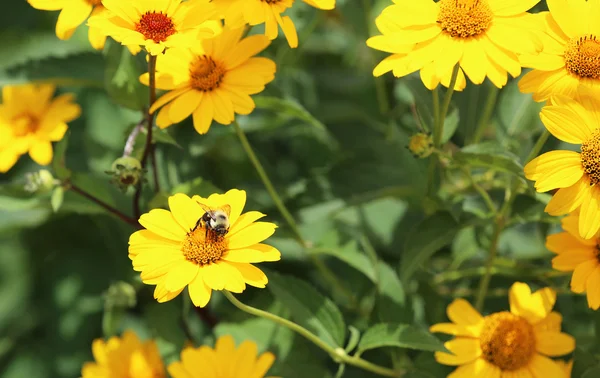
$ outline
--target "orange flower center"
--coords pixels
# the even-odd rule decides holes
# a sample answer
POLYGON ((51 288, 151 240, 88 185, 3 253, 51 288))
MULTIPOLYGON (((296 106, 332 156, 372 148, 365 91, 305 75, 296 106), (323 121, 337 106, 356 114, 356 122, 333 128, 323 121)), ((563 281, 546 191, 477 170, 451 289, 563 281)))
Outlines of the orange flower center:
POLYGON ((489 27, 493 20, 493 14, 487 0, 439 0, 439 12, 437 21, 443 31, 452 37, 459 38, 469 38, 477 36, 485 32, 489 27))
POLYGON ((226 70, 222 64, 214 61, 211 57, 204 55, 198 57, 190 64, 190 78, 191 86, 196 89, 204 92, 211 91, 219 87, 226 72, 226 70))
POLYGON ((13 134, 18 137, 26 136, 27 135, 36 132, 39 126, 38 120, 33 116, 29 114, 21 114, 13 119, 13 124, 12 122, 13 130, 13 134))
POLYGON ((581 78, 600 79, 600 41, 598 41, 594 35, 588 35, 577 38, 571 38, 567 45, 564 55, 565 65, 568 72, 581 78))
POLYGON ((583 168, 590 180, 590 185, 592 186, 600 182, 600 129, 596 129, 593 133, 591 138, 582 143, 580 157, 583 168))
POLYGON ((225 238, 215 233, 211 230, 207 230, 203 227, 199 227, 192 231, 188 232, 184 241, 183 241, 181 249, 185 258, 189 261, 202 266, 219 261, 224 253, 227 251, 227 242, 225 238))
POLYGON ((102 1, 103 0, 86 0, 90 5, 95 6, 101 5, 102 1))
POLYGON ((148 12, 143 14, 136 26, 136 31, 142 34, 145 39, 150 39, 157 43, 164 42, 167 38, 175 33, 174 24, 171 18, 161 12, 148 12))
POLYGON ((486 316, 480 338, 480 343, 482 351, 482 357, 489 362, 497 366, 503 371, 511 371, 516 370, 525 366, 529 363, 536 351, 536 342, 533 328, 529 322, 523 318, 505 311, 486 316))

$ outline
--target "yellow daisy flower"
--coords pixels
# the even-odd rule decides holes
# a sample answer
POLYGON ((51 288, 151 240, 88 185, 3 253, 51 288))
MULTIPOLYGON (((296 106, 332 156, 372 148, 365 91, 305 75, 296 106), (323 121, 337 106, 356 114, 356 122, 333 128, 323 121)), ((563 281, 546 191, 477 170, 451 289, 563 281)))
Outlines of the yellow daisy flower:
MULTIPOLYGON (((192 114, 194 126, 198 133, 204 134, 208 131, 213 119, 222 125, 228 125, 235 120, 235 114, 248 115, 254 110, 255 105, 250 95, 261 92, 267 83, 273 80, 276 69, 275 63, 267 58, 254 56, 266 48, 271 43, 264 35, 252 35, 241 40, 244 28, 232 29, 225 28, 222 33, 210 39, 203 40, 191 49, 169 49, 157 62, 156 86, 160 89, 171 90, 153 103, 150 111, 154 112, 161 107, 156 120, 157 127, 164 128, 180 122, 192 114)), ((139 78, 148 86, 148 73, 139 78)))
MULTIPOLYGON (((290 47, 295 48, 298 46, 298 38, 296 29, 294 24, 289 16, 281 16, 282 13, 293 6, 295 0, 274 0, 270 1, 258 0, 213 0, 217 8, 217 12, 226 20, 226 24, 231 27, 239 27, 246 23, 253 26, 265 23, 265 35, 271 40, 275 39, 278 35, 278 25, 280 26, 290 47)), ((335 0, 304 0, 304 2, 316 8, 327 10, 335 9, 335 0)))
POLYGON ((561 356, 572 352, 575 347, 575 340, 570 335, 560 332, 562 318, 560 314, 551 311, 556 299, 556 294, 551 288, 545 288, 532 293, 527 284, 518 282, 512 285, 509 293, 510 311, 497 312, 484 317, 480 314, 464 299, 456 299, 447 307, 447 314, 452 323, 435 324, 430 328, 431 332, 440 332, 456 336, 443 345, 454 354, 435 352, 435 358, 439 363, 458 367, 448 378, 512 378, 516 377, 531 378, 537 377, 552 378, 565 378, 564 373, 550 357, 561 356))
MULTIPOLYGON (((36 9, 51 11, 61 10, 56 25, 56 34, 59 39, 63 40, 67 40, 71 37, 78 26, 85 22, 91 14, 94 15, 101 13, 103 9, 102 0, 28 0, 29 4, 36 9)), ((104 45, 104 41, 105 37, 99 36, 94 31, 90 29, 88 35, 91 45, 97 49, 102 49, 104 45)))
POLYGON ((89 362, 84 365, 81 372, 83 378, 139 377, 166 378, 166 373, 157 347, 154 341, 149 341, 141 342, 133 331, 125 331, 121 338, 117 337, 112 337, 105 341, 102 339, 95 339, 92 345, 92 350, 95 362, 89 362))
POLYGON ((257 357, 257 344, 251 341, 246 340, 236 349, 233 337, 227 335, 218 338, 214 349, 207 346, 202 346, 198 348, 188 347, 182 350, 181 355, 181 361, 171 363, 168 367, 168 371, 172 378, 187 378, 191 377, 214 378, 263 378, 275 360, 275 356, 271 352, 266 352, 257 357))
POLYGON ((197 1, 191 6, 186 5, 180 0, 132 0, 125 2, 118 0, 103 0, 103 6, 111 12, 107 14, 100 14, 90 18, 88 22, 88 26, 100 29, 102 34, 110 36, 126 46, 143 46, 150 55, 160 55, 166 48, 175 47, 192 47, 199 38, 205 38, 213 35, 211 28, 204 28, 202 24, 215 15, 214 8, 210 3, 203 1, 197 1))
POLYGON ((600 26, 598 26, 597 18, 600 11, 600 2, 596 0, 546 0, 550 12, 543 12, 546 32, 543 52, 535 56, 521 56, 522 66, 535 68, 521 79, 518 84, 521 92, 532 93, 535 101, 545 101, 550 98, 552 94, 556 93, 574 97, 581 87, 587 87, 600 90, 600 39, 600 26))
POLYGON ((550 98, 551 104, 544 107, 540 113, 540 117, 546 128, 557 138, 567 143, 580 144, 581 152, 563 150, 547 152, 536 158, 527 164, 524 169, 526 178, 535 181, 535 187, 538 192, 543 192, 558 189, 546 206, 545 211, 554 216, 568 214, 580 208, 579 227, 579 233, 582 238, 587 239, 594 237, 600 227, 600 185, 596 185, 600 180, 600 104, 590 96, 580 96, 578 101, 562 95, 556 95, 550 98))
POLYGON ((596 234, 592 239, 582 239, 578 232, 579 214, 573 213, 561 220, 563 232, 547 236, 546 247, 551 251, 558 255, 552 259, 553 268, 562 271, 573 271, 571 283, 571 291, 578 293, 587 292, 587 299, 589 308, 596 310, 600 307, 600 251, 597 249, 600 241, 600 234, 596 234))
POLYGON ((187 286, 192 300, 196 306, 203 307, 209 302, 212 290, 226 290, 240 294, 248 284, 255 287, 264 288, 268 281, 264 273, 251 263, 280 260, 280 252, 274 247, 260 243, 274 233, 276 225, 272 223, 255 221, 265 216, 259 212, 253 211, 241 214, 246 201, 246 191, 233 189, 223 194, 213 194, 206 199, 196 195, 191 198, 184 194, 176 194, 168 198, 170 210, 154 209, 140 217, 139 223, 146 228, 131 235, 129 242, 129 256, 132 261, 134 270, 141 272, 142 281, 147 284, 156 285, 154 296, 160 303, 173 299, 187 286), (207 209, 228 211, 229 229, 225 235, 220 235, 200 221, 207 209))
POLYGON ((69 93, 52 98, 55 91, 55 86, 46 84, 40 85, 27 84, 15 86, 6 86, 2 88, 2 95, 3 101, 0 105, 0 153, 0 172, 7 172, 17 161, 21 155, 28 153, 35 162, 41 165, 47 165, 51 163, 53 155, 51 142, 55 142, 61 140, 68 128, 67 123, 79 117, 81 110, 78 104, 73 103, 74 95, 69 93))
POLYGON ((520 76, 521 66, 517 54, 524 53, 533 53, 540 50, 542 46, 535 30, 539 23, 536 16, 526 12, 540 0, 442 0, 402 1, 394 0, 395 4, 385 8, 376 20, 377 27, 382 34, 368 39, 366 44, 372 48, 393 54, 377 65, 373 72, 373 76, 380 76, 390 71, 397 77, 402 77, 419 70, 422 81, 428 89, 435 89, 440 82, 445 86, 449 86, 453 68, 459 62, 460 68, 455 88, 460 91, 466 86, 465 73, 474 84, 481 84, 487 76, 496 87, 503 87, 507 82, 507 73, 514 77, 520 76))

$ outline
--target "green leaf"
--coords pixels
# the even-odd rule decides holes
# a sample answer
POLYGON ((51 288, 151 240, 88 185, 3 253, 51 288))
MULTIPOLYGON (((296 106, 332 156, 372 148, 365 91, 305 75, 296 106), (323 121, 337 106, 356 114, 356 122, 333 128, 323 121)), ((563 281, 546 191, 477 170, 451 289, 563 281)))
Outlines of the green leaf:
POLYGON ((53 191, 51 197, 51 205, 54 212, 58 212, 63 202, 64 198, 64 187, 62 186, 57 186, 53 191))
POLYGON ((596 366, 586 370, 581 377, 582 378, 595 378, 600 377, 600 366, 596 366))
POLYGON ((463 148, 454 155, 454 158, 457 162, 469 165, 473 167, 488 168, 516 175, 520 177, 524 177, 523 168, 517 156, 509 152, 503 147, 494 142, 485 142, 478 144, 470 145, 463 148))
POLYGON ((133 56, 126 47, 114 42, 107 41, 106 54, 105 88, 111 99, 118 104, 133 110, 142 110, 147 103, 148 99, 148 88, 139 82, 139 77, 143 70, 137 62, 137 57, 133 56))
POLYGON ((326 131, 325 125, 320 121, 314 117, 300 104, 293 100, 267 96, 255 96, 253 98, 257 108, 269 110, 276 112, 279 114, 283 114, 303 120, 315 127, 326 131))
POLYGON ((167 129, 154 128, 152 136, 153 142, 154 143, 160 143, 172 145, 177 147, 179 148, 183 148, 177 142, 169 133, 167 129))
POLYGON ((66 166, 65 156, 68 145, 71 131, 67 131, 63 137, 54 147, 54 154, 52 164, 53 169, 57 178, 61 180, 65 180, 70 178, 71 172, 66 166))
POLYGON ((358 344, 360 339, 360 335, 361 335, 359 330, 353 326, 349 326, 348 329, 350 333, 349 341, 344 349, 345 349, 346 353, 351 353, 358 344))
POLYGON ((339 232, 335 230, 332 230, 324 236, 326 242, 316 248, 310 250, 311 253, 319 255, 326 255, 334 257, 344 262, 362 273, 373 282, 376 282, 376 276, 375 269, 372 262, 365 253, 360 250, 356 240, 351 240, 341 246, 341 242, 339 232))
POLYGON ((186 194, 190 196, 195 195, 199 195, 203 197, 207 197, 214 193, 221 193, 222 191, 211 182, 201 177, 198 177, 189 181, 179 184, 171 189, 171 194, 182 193, 186 194))
POLYGON ((599 362, 590 352, 584 350, 580 347, 576 347, 576 348, 573 354, 573 358, 574 362, 572 372, 572 377, 582 377, 588 370, 596 368, 599 362))
POLYGON ((361 352, 372 349, 390 346, 418 350, 448 352, 440 340, 427 331, 407 324, 380 323, 368 329, 362 337, 357 349, 361 352))
POLYGON ((292 312, 292 316, 296 322, 314 332, 324 341, 334 347, 342 347, 344 341, 345 331, 345 323, 339 308, 328 298, 324 296, 309 284, 301 280, 291 276, 283 275, 270 271, 268 275, 270 284, 266 285, 279 301, 292 312))
POLYGON ((456 131, 458 127, 459 123, 459 113, 458 108, 453 108, 447 115, 444 125, 444 128, 442 134, 441 142, 444 143, 448 142, 452 137, 456 131))
POLYGON ((400 268, 400 279, 406 284, 418 267, 428 260, 439 250, 450 243, 461 227, 454 218, 447 212, 437 212, 425 219, 413 229, 406 242, 400 268))

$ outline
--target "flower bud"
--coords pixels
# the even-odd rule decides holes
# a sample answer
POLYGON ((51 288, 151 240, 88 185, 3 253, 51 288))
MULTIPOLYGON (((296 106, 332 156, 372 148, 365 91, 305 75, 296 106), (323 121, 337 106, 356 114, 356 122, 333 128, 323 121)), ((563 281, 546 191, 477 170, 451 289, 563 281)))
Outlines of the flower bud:
POLYGON ((425 158, 429 156, 434 151, 433 145, 433 141, 430 134, 421 133, 417 133, 411 137, 409 143, 408 148, 415 158, 425 158))
POLYGON ((52 173, 45 169, 43 169, 37 172, 30 172, 25 174, 26 183, 24 189, 28 192, 35 193, 33 192, 43 193, 50 192, 55 186, 59 184, 58 180, 53 177, 52 173))
POLYGON ((144 171, 142 168, 140 161, 135 158, 129 156, 125 156, 115 160, 112 165, 110 171, 106 171, 106 173, 112 175, 111 182, 115 184, 124 192, 131 186, 137 186, 142 179, 144 171))

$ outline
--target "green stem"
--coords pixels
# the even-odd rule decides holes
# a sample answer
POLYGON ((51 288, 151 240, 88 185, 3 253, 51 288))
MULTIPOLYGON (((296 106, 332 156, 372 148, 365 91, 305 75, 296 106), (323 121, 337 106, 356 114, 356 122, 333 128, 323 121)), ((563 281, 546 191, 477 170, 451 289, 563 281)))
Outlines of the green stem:
POLYGON ((229 291, 222 291, 225 296, 234 306, 243 311, 252 315, 264 318, 270 320, 295 332, 301 335, 331 356, 337 363, 351 365, 383 376, 392 377, 402 377, 403 371, 397 371, 377 365, 357 357, 350 356, 341 348, 335 348, 324 342, 317 336, 305 328, 291 321, 270 313, 247 305, 236 299, 229 291))
POLYGON ((481 139, 485 130, 488 125, 490 119, 496 104, 496 100, 499 92, 499 90, 496 86, 492 86, 489 93, 485 104, 483 113, 472 136, 467 144, 473 144, 478 143, 481 139))
MULTIPOLYGON (((273 185, 265 170, 251 146, 244 132, 236 120, 233 124, 239 139, 247 155, 261 179, 264 185, 276 206, 293 232, 298 243, 304 248, 310 251, 311 246, 303 237, 295 220, 283 202, 273 185)), ((349 291, 339 282, 337 278, 329 269, 316 255, 309 253, 309 256, 324 278, 330 282, 337 290, 345 295, 354 306, 356 300, 353 294, 349 291)))
MULTIPOLYGON (((476 307, 478 310, 482 310, 483 303, 489 287, 489 283, 491 279, 492 266, 497 254, 497 246, 500 234, 502 231, 505 225, 511 209, 518 192, 521 182, 519 179, 514 179, 510 188, 506 190, 504 203, 499 212, 496 218, 496 224, 490 247, 490 252, 486 266, 486 272, 481 281, 476 301, 476 307)), ((526 159, 526 164, 538 155, 549 136, 549 132, 546 129, 539 137, 526 159)))
POLYGON ((457 80, 459 69, 459 64, 457 63, 453 69, 451 79, 447 90, 444 97, 439 115, 434 133, 434 147, 439 148, 441 145, 441 141, 443 133, 446 116, 449 108, 455 85, 457 80))
POLYGON ((439 121, 440 111, 439 92, 438 87, 437 87, 432 90, 433 111, 434 115, 434 120, 433 127, 434 131, 437 131, 439 121))
POLYGON ((496 214, 497 210, 496 206, 487 192, 476 182, 471 173, 468 167, 463 167, 463 171, 468 178, 472 187, 480 194, 487 206, 491 213, 496 214))
MULTIPOLYGON (((384 116, 387 115, 390 110, 390 104, 387 92, 385 85, 385 77, 373 77, 376 92, 376 96, 379 107, 380 114, 384 116)), ((371 27, 375 24, 371 18, 371 4, 369 0, 363 0, 362 2, 363 12, 365 16, 365 25, 367 32, 367 37, 371 37, 371 27)), ((369 57, 374 67, 376 60, 373 50, 369 48, 369 57)))

